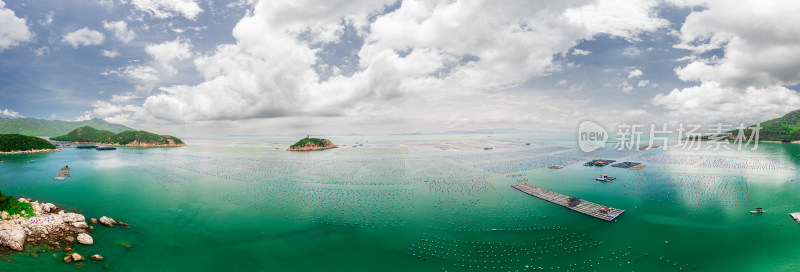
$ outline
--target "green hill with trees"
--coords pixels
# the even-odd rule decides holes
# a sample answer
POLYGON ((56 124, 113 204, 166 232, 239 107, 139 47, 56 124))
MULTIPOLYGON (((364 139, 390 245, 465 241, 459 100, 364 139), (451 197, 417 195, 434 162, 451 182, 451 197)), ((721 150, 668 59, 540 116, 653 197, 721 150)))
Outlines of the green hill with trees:
POLYGON ((0 134, 0 152, 4 152, 27 151, 35 150, 56 149, 56 146, 44 139, 32 136, 26 136, 18 134, 0 134))
POLYGON ((110 131, 114 133, 119 133, 125 131, 133 131, 134 129, 121 125, 109 123, 100 119, 94 119, 78 122, 54 120, 47 120, 31 118, 0 118, 0 134, 19 134, 31 136, 53 137, 66 134, 79 127, 90 126, 97 129, 110 131))
POLYGON ((99 130, 89 126, 85 126, 76 129, 64 135, 50 138, 51 140, 73 142, 78 142, 93 143, 109 145, 134 146, 146 147, 167 146, 181 146, 185 145, 179 138, 166 135, 159 135, 144 131, 125 131, 118 133, 114 133, 109 131, 99 130))
MULTIPOLYGON (((800 110, 795 110, 781 117, 760 123, 761 129, 759 132, 759 141, 774 141, 789 142, 800 141, 800 110)), ((744 131, 746 137, 750 137, 752 131, 749 128, 744 131)), ((733 136, 737 135, 738 131, 732 131, 730 132, 733 136)), ((752 125, 748 127, 754 127, 752 125)))

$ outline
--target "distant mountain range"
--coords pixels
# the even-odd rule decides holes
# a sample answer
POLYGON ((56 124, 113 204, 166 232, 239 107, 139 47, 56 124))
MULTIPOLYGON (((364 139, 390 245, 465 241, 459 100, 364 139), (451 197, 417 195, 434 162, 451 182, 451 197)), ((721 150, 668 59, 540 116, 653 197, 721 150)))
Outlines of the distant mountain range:
POLYGON ((29 118, 0 118, 0 134, 18 134, 32 136, 52 137, 66 134, 80 127, 89 126, 96 129, 110 131, 116 133, 127 131, 134 131, 134 129, 122 125, 109 123, 100 119, 93 119, 85 121, 76 122, 72 121, 48 120, 29 118))

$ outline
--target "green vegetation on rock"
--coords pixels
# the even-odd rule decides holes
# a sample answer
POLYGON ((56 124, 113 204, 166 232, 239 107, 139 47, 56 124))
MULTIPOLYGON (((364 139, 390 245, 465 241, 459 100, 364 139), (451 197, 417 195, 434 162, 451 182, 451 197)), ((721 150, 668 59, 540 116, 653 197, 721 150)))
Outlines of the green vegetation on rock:
POLYGON ((144 131, 125 131, 116 134, 110 131, 98 130, 88 126, 84 126, 76 129, 64 135, 50 138, 53 140, 59 141, 80 142, 120 145, 128 145, 130 144, 146 146, 169 145, 183 145, 184 143, 179 139, 175 137, 166 135, 159 135, 144 131))
POLYGON ((0 211, 4 211, 11 215, 19 215, 25 217, 30 217, 35 215, 35 211, 33 209, 32 204, 24 202, 19 202, 15 200, 12 196, 7 195, 3 195, 0 190, 0 211), (24 214, 22 213, 24 210, 24 214))
POLYGON ((109 123, 100 119, 94 119, 78 122, 54 120, 47 120, 31 118, 0 118, 0 134, 19 134, 31 136, 53 137, 66 134, 74 129, 85 126, 90 126, 97 129, 110 131, 115 133, 119 133, 125 131, 134 131, 131 128, 121 125, 109 123))
POLYGON ((0 152, 26 151, 35 150, 52 149, 56 149, 56 146, 44 139, 32 136, 26 136, 18 134, 0 134, 0 152))
POLYGON ((290 148, 297 148, 306 146, 315 147, 322 147, 327 145, 331 143, 330 141, 326 139, 316 138, 304 138, 302 139, 296 143, 290 146, 290 148))

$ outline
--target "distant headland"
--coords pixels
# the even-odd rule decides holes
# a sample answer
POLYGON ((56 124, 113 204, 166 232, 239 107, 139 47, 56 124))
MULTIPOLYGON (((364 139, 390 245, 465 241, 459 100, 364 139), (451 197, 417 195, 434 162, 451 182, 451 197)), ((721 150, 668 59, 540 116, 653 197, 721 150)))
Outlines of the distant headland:
POLYGON ((302 139, 295 144, 291 145, 288 151, 305 151, 322 150, 335 148, 339 147, 335 145, 328 139, 316 138, 311 138, 308 136, 302 139))
POLYGON ((141 147, 170 147, 185 146, 186 144, 176 137, 167 135, 159 135, 144 131, 124 131, 116 134, 110 131, 98 130, 89 126, 85 126, 76 129, 63 136, 52 137, 51 140, 68 142, 87 143, 91 143, 103 145, 118 146, 141 147))
POLYGON ((11 154, 34 153, 59 151, 56 146, 44 139, 32 136, 26 136, 18 134, 0 134, 0 154, 11 154))

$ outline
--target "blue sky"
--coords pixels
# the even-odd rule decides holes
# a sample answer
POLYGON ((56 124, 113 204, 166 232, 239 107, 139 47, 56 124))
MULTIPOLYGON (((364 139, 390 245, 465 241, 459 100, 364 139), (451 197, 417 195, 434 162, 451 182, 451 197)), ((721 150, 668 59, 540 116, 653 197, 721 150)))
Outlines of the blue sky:
POLYGON ((69 120, 98 118, 139 128, 180 135, 270 134, 303 132, 318 133, 395 133, 507 127, 542 130, 571 130, 582 120, 591 119, 610 124, 621 122, 752 122, 776 117, 800 107, 800 96, 795 89, 800 80, 800 30, 795 26, 800 5, 794 1, 741 1, 735 5, 719 0, 624 1, 620 0, 542 1, 242 1, 231 2, 187 0, 17 1, 2 0, 0 21, 7 22, 0 32, 0 116, 69 120))

